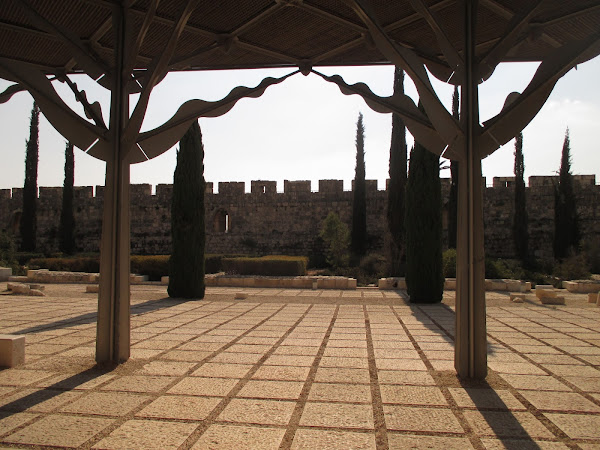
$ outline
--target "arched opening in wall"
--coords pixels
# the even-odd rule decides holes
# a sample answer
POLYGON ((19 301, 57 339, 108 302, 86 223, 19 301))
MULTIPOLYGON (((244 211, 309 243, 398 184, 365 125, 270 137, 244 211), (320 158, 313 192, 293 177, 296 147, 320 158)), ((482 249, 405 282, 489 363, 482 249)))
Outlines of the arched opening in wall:
POLYGON ((224 233, 228 233, 230 230, 230 217, 228 213, 224 210, 218 210, 215 215, 213 221, 213 227, 215 232, 224 233))
POLYGON ((12 214, 8 229, 13 235, 19 234, 20 230, 20 222, 22 214, 22 211, 18 210, 12 214))

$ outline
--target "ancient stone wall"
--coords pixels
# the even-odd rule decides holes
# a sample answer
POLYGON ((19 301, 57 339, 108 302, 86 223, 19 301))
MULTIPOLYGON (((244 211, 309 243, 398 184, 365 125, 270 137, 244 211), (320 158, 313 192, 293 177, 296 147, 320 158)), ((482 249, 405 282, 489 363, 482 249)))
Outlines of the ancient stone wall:
MULTIPOLYGON (((322 256, 323 247, 318 236, 322 221, 330 211, 336 212, 344 222, 350 226, 352 206, 352 191, 343 191, 343 182, 339 180, 320 180, 318 192, 311 192, 310 181, 284 181, 284 193, 277 192, 276 181, 251 181, 251 193, 245 193, 245 184, 237 182, 219 183, 218 193, 213 193, 213 183, 206 183, 206 211, 207 253, 232 254, 278 254, 322 256)), ((169 254, 171 245, 170 220, 171 185, 158 185, 153 196, 151 184, 131 186, 131 245, 133 254, 169 254)), ((494 178, 494 186, 484 189, 485 253, 491 256, 509 258, 514 256, 511 232, 514 203, 514 177, 494 178)), ((531 177, 526 196, 529 219, 530 247, 536 258, 551 258, 554 214, 554 186, 557 177, 531 177)), ((81 251, 98 252, 100 238, 104 187, 96 186, 94 196, 92 187, 76 187, 74 205, 76 225, 76 242, 81 251)), ((40 187, 39 192, 38 215, 38 248, 40 252, 49 254, 58 251, 58 228, 61 205, 62 188, 50 188, 40 187)), ((584 238, 600 239, 600 189, 593 176, 576 177, 576 187, 580 225, 584 238)), ((367 208, 369 247, 373 252, 385 253, 386 241, 386 215, 387 191, 377 189, 377 181, 367 181, 367 208)), ((16 188, 11 190, 0 190, 0 227, 18 236, 18 226, 22 201, 22 189, 16 188)), ((447 239, 447 203, 450 181, 443 178, 442 185, 444 204, 444 232, 447 239)))

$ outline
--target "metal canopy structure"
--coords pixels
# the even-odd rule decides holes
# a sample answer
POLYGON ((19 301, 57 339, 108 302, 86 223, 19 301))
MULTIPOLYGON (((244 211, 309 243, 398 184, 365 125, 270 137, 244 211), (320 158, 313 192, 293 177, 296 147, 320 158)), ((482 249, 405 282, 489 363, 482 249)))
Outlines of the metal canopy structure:
POLYGON ((460 377, 483 378, 487 375, 484 275, 481 160, 511 139, 529 123, 545 102, 558 79, 576 65, 600 54, 600 5, 594 0, 221 0, 4 0, 0 13, 0 77, 15 82, 0 95, 0 102, 5 102, 16 93, 27 89, 56 130, 78 147, 107 163, 102 235, 96 359, 100 362, 128 360, 130 350, 129 323, 129 165, 156 157, 174 145, 196 118, 226 114, 240 98, 260 96, 269 86, 284 80, 267 78, 256 88, 237 88, 219 102, 188 100, 168 122, 153 130, 140 133, 151 91, 170 71, 284 67, 296 68, 303 74, 313 72, 338 85, 344 94, 360 94, 371 108, 379 112, 400 114, 413 136, 433 152, 460 162, 457 251, 456 351, 454 364, 460 377), (426 116, 408 96, 377 97, 365 84, 347 85, 340 77, 319 75, 317 66, 371 65, 392 64, 402 67, 416 85, 426 116), (523 93, 510 93, 500 114, 484 123, 479 122, 478 85, 490 76, 501 61, 541 61, 537 72, 523 93), (90 101, 69 75, 83 72, 111 92, 110 118, 106 124, 98 103, 90 101), (430 75, 461 87, 461 121, 455 120, 438 99, 429 79, 430 75), (67 83, 85 111, 85 118, 72 111, 54 90, 55 79, 67 83), (129 111, 129 95, 140 94, 133 111, 129 111))

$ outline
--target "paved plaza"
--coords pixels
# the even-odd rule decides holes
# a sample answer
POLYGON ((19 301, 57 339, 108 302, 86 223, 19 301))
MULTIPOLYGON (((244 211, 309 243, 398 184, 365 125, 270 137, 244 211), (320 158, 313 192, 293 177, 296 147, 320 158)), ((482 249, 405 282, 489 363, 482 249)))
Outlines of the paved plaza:
POLYGON ((362 289, 351 291, 209 288, 204 301, 180 301, 167 298, 165 286, 151 285, 132 286, 131 360, 117 367, 97 367, 94 362, 97 294, 85 294, 85 285, 47 285, 45 298, 0 294, 0 333, 26 335, 26 364, 0 371, 0 448, 69 447, 87 449, 316 449, 335 448, 384 449, 429 448, 523 449, 600 448, 600 309, 581 296, 568 299, 567 306, 544 306, 532 301, 512 305, 507 294, 488 293, 487 315, 489 372, 486 382, 460 382, 453 371, 454 292, 446 292, 444 304, 418 306, 407 303, 402 292, 362 289), (246 293, 247 299, 235 300, 237 293, 246 293))

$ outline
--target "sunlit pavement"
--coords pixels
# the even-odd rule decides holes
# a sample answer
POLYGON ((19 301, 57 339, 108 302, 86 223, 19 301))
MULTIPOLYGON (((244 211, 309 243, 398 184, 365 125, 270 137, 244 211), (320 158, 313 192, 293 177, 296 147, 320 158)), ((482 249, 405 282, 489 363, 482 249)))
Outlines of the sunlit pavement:
POLYGON ((115 368, 94 366, 97 295, 84 293, 84 285, 47 285, 45 297, 0 295, 0 333, 26 335, 26 364, 0 371, 0 448, 43 446, 122 449, 287 448, 461 448, 600 448, 600 309, 582 301, 552 308, 529 302, 516 305, 498 294, 487 310, 490 373, 485 383, 460 382, 453 373, 454 312, 445 304, 417 306, 407 303, 400 292, 384 292, 372 289, 352 291, 210 288, 204 301, 168 300, 164 286, 132 286, 131 360, 115 368), (233 299, 238 292, 248 295, 243 301, 233 299))

